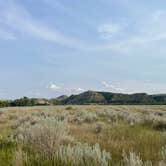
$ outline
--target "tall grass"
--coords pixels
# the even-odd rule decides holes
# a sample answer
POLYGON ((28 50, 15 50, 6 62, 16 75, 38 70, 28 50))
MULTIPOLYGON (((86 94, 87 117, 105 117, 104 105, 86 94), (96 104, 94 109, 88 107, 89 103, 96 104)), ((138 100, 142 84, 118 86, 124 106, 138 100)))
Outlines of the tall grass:
POLYGON ((14 163, 19 163, 19 165, 36 165, 34 164, 41 165, 74 165, 72 166, 79 165, 85 165, 89 166, 93 165, 100 166, 108 166, 110 158, 111 160, 110 154, 100 149, 99 145, 90 146, 87 144, 78 143, 73 141, 72 137, 69 135, 67 126, 66 121, 60 121, 52 118, 48 118, 44 119, 41 118, 35 125, 29 124, 24 124, 18 128, 17 137, 17 142, 21 145, 19 148, 19 153, 16 153, 14 163))
POLYGON ((0 166, 12 165, 15 166, 61 166, 113 166, 166 166, 166 137, 165 133, 166 115, 166 106, 72 106, 71 108, 59 106, 56 107, 37 107, 11 108, 3 109, 0 115, 1 121, 0 126, 2 138, 0 140, 0 166))

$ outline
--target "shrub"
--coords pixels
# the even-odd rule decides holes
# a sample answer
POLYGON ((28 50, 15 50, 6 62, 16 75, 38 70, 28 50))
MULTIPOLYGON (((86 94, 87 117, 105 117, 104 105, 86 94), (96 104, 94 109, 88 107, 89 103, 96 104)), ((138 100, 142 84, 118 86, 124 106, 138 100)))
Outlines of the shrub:
POLYGON ((162 131, 166 130, 166 117, 158 115, 152 114, 147 115, 149 116, 145 116, 144 120, 143 125, 152 127, 153 128, 156 130, 162 131))
POLYGON ((124 155, 124 160, 123 158, 124 162, 123 160, 124 163, 124 166, 142 166, 143 164, 143 162, 140 158, 140 157, 135 154, 136 153, 130 152, 129 155, 130 156, 124 155))
POLYGON ((41 153, 35 153, 32 151, 28 152, 23 151, 23 149, 18 150, 15 155, 13 163, 17 165, 17 166, 32 165, 44 165, 42 166, 48 165, 53 166, 55 165, 64 166, 109 166, 110 164, 111 158, 110 154, 105 151, 102 151, 99 146, 98 144, 97 144, 93 146, 89 146, 88 144, 83 144, 79 143, 77 144, 72 146, 70 145, 66 146, 62 145, 56 148, 55 147, 55 152, 53 156, 49 156, 41 153))
POLYGON ((101 111, 97 111, 97 114, 101 117, 103 117, 108 118, 108 122, 111 123, 115 123, 123 120, 124 121, 128 122, 129 124, 133 123, 133 124, 137 123, 137 124, 142 122, 143 120, 143 119, 140 113, 132 112, 124 110, 99 110, 101 111))
POLYGON ((164 146, 161 151, 161 153, 162 161, 159 162, 159 166, 165 166, 166 164, 166 146, 164 146))
POLYGON ((152 162, 150 161, 143 162, 141 158, 133 152, 130 152, 128 156, 124 154, 122 155, 124 155, 123 158, 123 166, 152 166, 152 162))
POLYGON ((111 159, 110 154, 105 151, 100 149, 99 145, 89 146, 88 144, 74 143, 72 138, 68 132, 67 121, 59 121, 55 119, 51 118, 41 119, 41 120, 32 126, 31 123, 25 123, 18 128, 17 138, 17 142, 23 144, 20 150, 15 154, 14 163, 17 163, 17 165, 61 165, 66 166, 70 165, 73 166, 77 165, 82 166, 86 165, 87 166, 108 166, 111 159))
POLYGON ((49 118, 45 118, 47 119, 42 119, 37 123, 33 125, 29 123, 24 124, 24 125, 19 127, 18 129, 17 136, 17 140, 22 143, 23 146, 31 147, 37 151, 49 156, 49 155, 53 155, 56 149, 56 147, 62 145, 70 143, 72 140, 71 136, 68 135, 68 131, 67 124, 65 121, 59 121, 55 119, 49 118))
POLYGON ((83 165, 90 166, 108 166, 111 159, 110 154, 105 151, 102 151, 99 146, 98 144, 97 144, 93 146, 89 146, 88 144, 84 144, 78 143, 77 145, 73 146, 68 145, 67 147, 63 146, 60 147, 57 153, 57 155, 58 159, 62 160, 65 165, 69 164, 67 163, 71 163, 75 166, 76 165, 85 166, 83 165))
POLYGON ((75 111, 75 114, 72 114, 68 116, 68 121, 71 123, 79 124, 86 123, 92 123, 98 121, 98 117, 96 113, 97 112, 90 111, 92 112, 85 110, 81 110, 79 111, 75 111))

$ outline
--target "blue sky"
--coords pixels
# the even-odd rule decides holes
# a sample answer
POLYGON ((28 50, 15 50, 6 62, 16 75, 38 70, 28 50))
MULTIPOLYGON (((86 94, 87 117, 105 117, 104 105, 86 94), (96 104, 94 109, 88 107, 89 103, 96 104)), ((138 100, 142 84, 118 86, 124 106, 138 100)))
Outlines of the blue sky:
POLYGON ((152 0, 150 1, 140 0, 79 0, 75 1, 71 0, 0 0, 0 76, 0 98, 16 98, 24 96, 33 97, 55 97, 62 94, 66 94, 79 93, 86 90, 99 90, 128 93, 142 92, 153 93, 166 93, 166 79, 165 75, 166 67, 166 20, 166 1, 162 0, 152 0))

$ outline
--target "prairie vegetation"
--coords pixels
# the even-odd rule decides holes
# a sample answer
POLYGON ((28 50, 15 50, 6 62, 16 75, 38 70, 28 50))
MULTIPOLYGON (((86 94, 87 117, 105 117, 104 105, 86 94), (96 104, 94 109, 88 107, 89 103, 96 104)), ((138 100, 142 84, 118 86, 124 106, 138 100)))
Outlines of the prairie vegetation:
POLYGON ((99 106, 54 106, 32 107, 0 108, 0 165, 5 166, 41 166, 52 166, 56 165, 61 166, 111 166, 166 166, 166 106, 99 106))

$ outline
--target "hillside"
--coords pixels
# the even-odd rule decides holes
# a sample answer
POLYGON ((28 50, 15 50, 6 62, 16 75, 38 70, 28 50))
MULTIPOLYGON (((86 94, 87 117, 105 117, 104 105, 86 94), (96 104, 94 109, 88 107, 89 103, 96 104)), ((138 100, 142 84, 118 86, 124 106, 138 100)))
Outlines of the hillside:
POLYGON ((163 95, 149 95, 145 93, 126 94, 118 93, 104 92, 88 91, 77 95, 72 95, 69 97, 65 99, 60 102, 62 104, 166 104, 166 95, 162 94, 163 95))
POLYGON ((78 95, 72 95, 64 100, 63 99, 63 104, 97 104, 95 103, 100 104, 106 104, 107 102, 104 96, 105 95, 103 95, 100 93, 93 91, 88 91, 83 93, 82 93, 78 95))
POLYGON ((56 98, 49 99, 41 98, 30 98, 24 97, 20 99, 13 100, 9 100, 3 101, 5 100, 0 100, 0 107, 7 107, 12 106, 10 107, 21 106, 28 106, 47 105, 82 105, 97 104, 104 105, 108 104, 117 105, 166 105, 166 94, 163 94, 149 95, 145 93, 125 94, 119 93, 105 92, 91 91, 87 91, 76 95, 67 96, 63 95, 56 98))

